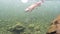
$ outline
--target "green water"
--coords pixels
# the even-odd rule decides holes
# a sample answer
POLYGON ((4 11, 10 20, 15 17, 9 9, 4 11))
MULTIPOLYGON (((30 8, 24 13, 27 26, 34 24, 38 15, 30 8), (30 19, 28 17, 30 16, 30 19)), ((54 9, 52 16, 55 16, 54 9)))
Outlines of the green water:
POLYGON ((58 15, 60 14, 60 1, 45 1, 45 3, 44 3, 40 6, 35 9, 30 13, 25 12, 24 9, 28 6, 34 3, 32 2, 34 1, 27 3, 23 3, 19 0, 0 0, 0 34, 12 34, 5 29, 8 29, 8 27, 14 25, 18 22, 20 22, 24 24, 26 26, 30 24, 34 24, 35 26, 40 25, 41 34, 45 34, 49 25, 54 18, 58 15))

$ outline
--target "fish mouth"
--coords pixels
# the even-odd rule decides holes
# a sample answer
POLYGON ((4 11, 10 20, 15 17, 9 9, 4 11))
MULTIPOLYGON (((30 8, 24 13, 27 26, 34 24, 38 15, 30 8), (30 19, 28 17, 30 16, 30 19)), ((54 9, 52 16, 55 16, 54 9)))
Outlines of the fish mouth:
POLYGON ((45 34, 56 34, 56 31, 53 32, 47 33, 45 34))

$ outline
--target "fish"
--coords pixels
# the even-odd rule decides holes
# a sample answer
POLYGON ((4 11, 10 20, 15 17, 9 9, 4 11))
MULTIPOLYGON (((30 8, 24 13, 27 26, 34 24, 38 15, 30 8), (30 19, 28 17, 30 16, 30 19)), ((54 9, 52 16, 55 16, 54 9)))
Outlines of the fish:
POLYGON ((58 17, 57 15, 57 19, 56 17, 52 22, 52 24, 48 30, 46 34, 60 34, 60 14, 58 17))
POLYGON ((35 3, 31 5, 25 9, 26 12, 30 12, 38 6, 39 6, 45 1, 43 0, 40 1, 35 3))
POLYGON ((52 24, 49 28, 46 34, 55 34, 56 32, 56 25, 52 24))

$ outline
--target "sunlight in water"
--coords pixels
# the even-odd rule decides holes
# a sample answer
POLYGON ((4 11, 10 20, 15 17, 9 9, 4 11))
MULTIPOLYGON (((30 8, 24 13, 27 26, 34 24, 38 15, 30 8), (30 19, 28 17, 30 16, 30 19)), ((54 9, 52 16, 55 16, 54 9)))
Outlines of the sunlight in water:
POLYGON ((27 0, 21 0, 22 3, 27 3, 29 1, 27 0))

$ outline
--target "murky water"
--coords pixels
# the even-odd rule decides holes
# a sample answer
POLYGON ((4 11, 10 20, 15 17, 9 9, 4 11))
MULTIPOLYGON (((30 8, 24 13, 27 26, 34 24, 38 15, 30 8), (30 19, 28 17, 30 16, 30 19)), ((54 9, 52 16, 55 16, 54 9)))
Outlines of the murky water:
POLYGON ((33 2, 23 3, 19 0, 0 0, 0 34, 12 34, 9 32, 5 30, 9 28, 7 27, 14 25, 18 22, 21 22, 26 25, 33 24, 35 24, 35 27, 38 23, 41 27, 40 26, 41 32, 41 34, 45 34, 45 31, 47 31, 47 28, 50 22, 58 15, 60 15, 60 1, 45 1, 45 3, 44 3, 40 6, 35 9, 30 13, 25 12, 24 9, 28 6, 34 3, 35 2, 31 1, 33 2), (45 30, 45 28, 46 28, 46 29, 45 30))

